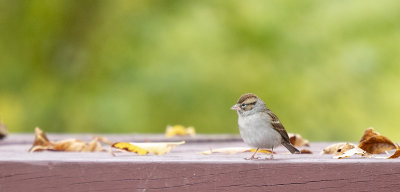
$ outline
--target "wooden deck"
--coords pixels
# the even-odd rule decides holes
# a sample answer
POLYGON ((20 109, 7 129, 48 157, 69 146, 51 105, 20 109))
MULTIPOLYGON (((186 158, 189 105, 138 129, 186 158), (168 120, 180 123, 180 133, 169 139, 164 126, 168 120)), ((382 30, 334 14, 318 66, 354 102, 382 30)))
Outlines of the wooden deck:
MULTIPOLYGON (((400 159, 369 159, 363 158, 333 159, 331 155, 319 155, 320 151, 331 143, 311 143, 310 149, 314 154, 303 154, 295 155, 287 154, 287 150, 282 147, 276 148, 275 160, 244 160, 243 157, 249 157, 252 153, 202 155, 197 152, 224 147, 246 147, 237 135, 199 135, 193 138, 185 139, 187 143, 177 147, 167 154, 162 156, 153 155, 141 156, 131 153, 119 153, 114 157, 109 152, 89 153, 61 152, 41 152, 31 153, 27 152, 31 145, 34 138, 33 134, 14 134, 0 141, 0 192, 11 192, 32 191, 49 192, 58 191, 62 192, 83 191, 193 191, 400 191, 400 159)), ((160 135, 103 135, 114 141, 165 141, 164 136, 160 135)), ((70 138, 76 138, 90 140, 91 135, 65 135, 49 134, 49 140, 56 140, 70 138)), ((268 157, 268 155, 262 154, 259 156, 268 157)), ((175 141, 180 139, 168 139, 175 141)))

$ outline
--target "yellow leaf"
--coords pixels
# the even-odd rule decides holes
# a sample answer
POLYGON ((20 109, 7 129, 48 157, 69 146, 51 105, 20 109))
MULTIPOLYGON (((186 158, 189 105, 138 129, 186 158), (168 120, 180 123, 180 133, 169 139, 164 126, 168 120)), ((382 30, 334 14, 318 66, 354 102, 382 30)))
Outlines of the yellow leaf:
MULTIPOLYGON (((273 152, 270 150, 264 149, 260 149, 256 152, 259 153, 271 154, 273 152)), ((251 150, 249 151, 254 153, 256 150, 257 149, 249 149, 251 150)), ((246 150, 245 152, 247 152, 246 150)))
POLYGON ((180 125, 177 125, 173 126, 167 126, 165 134, 168 138, 176 136, 184 136, 188 135, 189 136, 193 136, 195 135, 195 131, 194 127, 190 127, 186 128, 184 126, 180 125))
POLYGON ((152 153, 157 155, 161 155, 170 152, 175 146, 180 145, 185 143, 185 141, 180 141, 182 142, 157 142, 139 143, 135 143, 119 142, 112 145, 113 147, 137 153, 140 155, 144 155, 148 153, 152 153))
POLYGON ((149 152, 148 151, 137 146, 127 142, 119 142, 115 143, 111 146, 119 149, 127 150, 126 151, 134 152, 140 155, 145 155, 149 152))
POLYGON ((131 143, 133 144, 148 151, 150 153, 156 154, 157 155, 161 155, 170 152, 175 146, 180 145, 185 143, 185 141, 180 141, 182 142, 160 142, 142 143, 131 143))

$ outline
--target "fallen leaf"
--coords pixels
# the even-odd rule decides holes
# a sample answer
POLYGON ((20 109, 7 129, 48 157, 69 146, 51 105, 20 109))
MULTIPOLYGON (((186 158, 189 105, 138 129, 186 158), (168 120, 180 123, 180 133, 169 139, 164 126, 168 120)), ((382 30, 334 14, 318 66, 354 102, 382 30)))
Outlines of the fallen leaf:
POLYGON ((361 139, 359 145, 359 147, 369 153, 374 154, 378 154, 397 148, 396 146, 391 140, 375 131, 374 130, 373 128, 368 128, 364 133, 364 134, 361 139))
POLYGON ((49 142, 49 141, 45 133, 38 127, 36 127, 35 130, 35 138, 32 147, 28 150, 31 152, 37 151, 46 150, 51 147, 52 147, 53 144, 49 142), (45 150, 45 146, 47 147, 45 150))
POLYGON ((1 120, 0 122, 0 139, 2 139, 6 137, 8 133, 8 131, 6 126, 1 120))
POLYGON ((301 137, 303 136, 299 135, 301 134, 289 133, 288 134, 290 141, 291 144, 296 147, 301 147, 305 146, 309 147, 309 141, 301 137))
POLYGON ((124 150, 131 152, 134 152, 140 155, 145 155, 149 152, 148 151, 139 147, 128 142, 118 142, 116 143, 115 143, 111 145, 112 147, 124 150))
POLYGON ((343 153, 344 154, 334 156, 333 158, 337 159, 341 159, 353 156, 357 154, 358 155, 366 156, 367 154, 363 149, 356 147, 357 148, 353 148, 343 153))
POLYGON ((394 159, 400 157, 400 147, 397 147, 397 148, 394 154, 387 158, 390 159, 394 159))
POLYGON ((157 142, 139 143, 119 142, 113 144, 112 146, 116 148, 121 149, 128 151, 137 153, 140 155, 144 155, 148 153, 150 153, 158 155, 162 155, 171 151, 175 146, 180 145, 185 143, 185 141, 180 141, 182 142, 157 142))
POLYGON ((166 137, 171 138, 169 137, 180 136, 193 136, 195 135, 195 131, 194 127, 189 127, 185 128, 185 127, 181 125, 177 125, 171 126, 168 125, 165 133, 166 137))
POLYGON ((360 140, 359 143, 361 143, 370 138, 374 136, 380 135, 381 134, 375 131, 374 132, 374 128, 370 127, 368 128, 364 131, 364 134, 360 140))
POLYGON ((76 139, 69 139, 53 142, 49 141, 49 140, 46 135, 40 128, 36 127, 35 130, 35 139, 32 146, 29 150, 30 152, 34 152, 46 150, 60 151, 79 152, 96 152, 103 151, 103 149, 99 141, 100 140, 102 139, 96 138, 95 138, 91 141, 89 143, 76 139))
MULTIPOLYGON (((245 147, 226 147, 228 148, 224 148, 212 149, 205 151, 199 153, 206 155, 209 155, 213 153, 218 153, 233 154, 247 152, 252 152, 254 153, 256 149, 253 149, 245 147)), ((273 152, 270 150, 260 149, 259 148, 258 153, 264 153, 269 154, 273 152)))
POLYGON ((55 142, 54 145, 54 149, 52 150, 60 151, 79 152, 98 152, 103 151, 103 149, 100 143, 98 142, 98 138, 94 138, 93 140, 88 143, 77 139, 69 139, 55 142))
POLYGON ((356 145, 355 145, 351 143, 337 143, 329 146, 324 149, 323 150, 320 154, 331 154, 340 155, 347 151, 351 149, 356 148, 356 145))
POLYGON ((312 154, 312 151, 311 151, 307 149, 303 149, 299 152, 302 154, 312 154))
MULTIPOLYGON (((270 150, 264 149, 260 149, 256 152, 259 153, 271 154, 273 152, 270 150)), ((250 149, 250 152, 254 152, 253 153, 257 150, 255 149, 250 149)), ((244 151, 247 152, 248 152, 248 151, 244 151)))

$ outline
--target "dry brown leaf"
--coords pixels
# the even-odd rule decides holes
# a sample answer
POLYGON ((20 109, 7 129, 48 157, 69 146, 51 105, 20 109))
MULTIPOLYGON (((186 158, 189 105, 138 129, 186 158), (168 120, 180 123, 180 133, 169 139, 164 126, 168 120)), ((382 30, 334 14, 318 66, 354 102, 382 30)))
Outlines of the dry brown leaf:
POLYGON ((0 122, 0 139, 2 139, 6 137, 8 133, 8 131, 6 126, 1 120, 0 122))
POLYGON ((289 133, 288 134, 290 141, 291 144, 296 147, 302 147, 304 146, 309 147, 309 141, 301 137, 303 136, 299 135, 301 134, 289 133))
POLYGON ((180 145, 185 143, 185 141, 180 141, 182 142, 158 142, 138 143, 118 142, 113 144, 112 146, 116 148, 126 150, 126 151, 138 153, 140 155, 144 155, 148 153, 152 153, 158 155, 162 155, 171 151, 175 146, 180 145))
POLYGON ((388 159, 392 159, 399 158, 400 156, 400 148, 398 145, 397 148, 394 154, 389 157, 388 158, 388 159))
POLYGON ((101 136, 95 136, 94 138, 98 139, 99 142, 102 143, 106 144, 111 146, 111 145, 114 143, 105 137, 101 136))
POLYGON ((299 152, 302 154, 312 154, 312 151, 311 151, 307 149, 303 149, 299 152))
POLYGON ((60 151, 79 152, 98 152, 103 151, 103 149, 101 145, 98 141, 98 138, 94 138, 93 140, 88 143, 77 139, 70 139, 59 141, 54 143, 54 147, 53 150, 60 151))
POLYGON ((353 156, 357 154, 357 155, 366 156, 367 154, 363 149, 356 147, 357 148, 353 148, 343 153, 344 154, 334 156, 333 158, 337 159, 341 159, 353 156))
POLYGON ((340 155, 347 151, 351 149, 356 148, 356 145, 355 145, 351 143, 337 143, 329 146, 322 150, 321 154, 331 154, 340 155))
MULTIPOLYGON (((253 149, 245 147, 226 147, 228 148, 224 148, 212 149, 205 151, 199 153, 206 155, 209 155, 213 153, 218 153, 233 154, 247 152, 252 152, 254 153, 256 149, 253 149)), ((260 149, 259 148, 258 153, 264 153, 269 154, 273 152, 270 150, 260 149)))
POLYGON ((373 128, 368 128, 364 133, 364 134, 361 139, 358 147, 364 150, 369 153, 374 154, 378 154, 397 148, 396 146, 391 140, 375 131, 374 130, 373 128))
POLYGON ((35 130, 35 139, 32 146, 29 150, 30 152, 34 152, 46 150, 60 151, 79 152, 96 152, 103 151, 103 149, 100 143, 99 142, 100 138, 95 138, 90 142, 88 143, 80 140, 74 139, 69 139, 53 142, 49 141, 45 133, 40 128, 36 127, 35 130))
POLYGON ((53 144, 49 142, 49 141, 45 133, 38 127, 36 127, 35 130, 35 138, 32 147, 28 150, 31 152, 37 151, 46 150, 53 147, 52 146, 53 144), (46 146, 47 148, 44 147, 46 146))
POLYGON ((364 134, 360 140, 359 143, 361 143, 370 138, 373 136, 376 136, 381 134, 373 130, 375 129, 371 127, 368 128, 364 131, 364 134))
POLYGON ((168 125, 165 133, 166 137, 171 138, 169 137, 180 136, 193 136, 195 135, 195 131, 194 127, 189 127, 185 128, 185 127, 181 125, 177 125, 171 126, 168 125))

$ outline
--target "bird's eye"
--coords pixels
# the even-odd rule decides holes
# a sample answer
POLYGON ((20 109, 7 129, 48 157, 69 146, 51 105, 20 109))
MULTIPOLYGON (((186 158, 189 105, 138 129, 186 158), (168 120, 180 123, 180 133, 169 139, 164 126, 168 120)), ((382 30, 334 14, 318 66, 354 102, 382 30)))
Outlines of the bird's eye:
POLYGON ((241 103, 241 107, 245 107, 247 105, 243 103, 242 105, 241 103))

